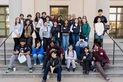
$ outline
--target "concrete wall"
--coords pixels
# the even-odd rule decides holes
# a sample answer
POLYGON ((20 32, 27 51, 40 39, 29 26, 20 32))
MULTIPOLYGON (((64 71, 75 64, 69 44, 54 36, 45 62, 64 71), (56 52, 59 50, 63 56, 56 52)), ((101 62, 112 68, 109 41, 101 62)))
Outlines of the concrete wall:
POLYGON ((123 0, 110 0, 110 6, 123 6, 123 0))
POLYGON ((0 5, 8 5, 9 4, 9 0, 0 0, 0 5))

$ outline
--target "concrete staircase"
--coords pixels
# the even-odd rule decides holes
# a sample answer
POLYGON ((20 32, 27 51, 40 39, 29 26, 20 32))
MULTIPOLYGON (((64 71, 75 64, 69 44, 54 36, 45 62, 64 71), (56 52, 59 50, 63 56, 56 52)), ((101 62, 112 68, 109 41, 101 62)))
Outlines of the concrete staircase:
MULTIPOLYGON (((5 72, 8 67, 9 61, 13 51, 12 52, 13 48, 13 41, 10 37, 7 41, 6 47, 7 49, 7 65, 4 65, 4 52, 3 47, 4 46, 0 47, 0 78, 30 78, 34 77, 33 78, 37 77, 41 78, 43 74, 41 71, 42 66, 39 65, 33 66, 33 73, 28 73, 28 68, 26 63, 22 64, 19 64, 19 63, 17 60, 14 65, 17 69, 17 71, 15 72, 5 73, 5 72)), ((106 73, 110 76, 123 76, 123 53, 117 48, 119 47, 116 47, 115 62, 114 66, 112 63, 113 57, 113 45, 111 40, 106 36, 104 40, 104 48, 106 51, 111 61, 111 68, 107 70, 106 69, 106 73)), ((72 72, 68 72, 65 70, 65 66, 63 66, 62 77, 65 78, 71 78, 76 77, 74 78, 78 77, 77 78, 85 77, 86 76, 82 74, 82 67, 78 65, 77 68, 76 72, 72 73, 74 72, 70 71, 72 72)), ((90 75, 87 77, 100 77, 100 74, 97 72, 90 72, 90 75)), ((90 44, 90 48, 92 48, 92 43, 94 42, 90 41, 89 44, 90 44)), ((51 78, 56 77, 56 75, 52 75, 50 76, 51 78)), ((123 44, 120 44, 121 47, 123 47, 123 44)))

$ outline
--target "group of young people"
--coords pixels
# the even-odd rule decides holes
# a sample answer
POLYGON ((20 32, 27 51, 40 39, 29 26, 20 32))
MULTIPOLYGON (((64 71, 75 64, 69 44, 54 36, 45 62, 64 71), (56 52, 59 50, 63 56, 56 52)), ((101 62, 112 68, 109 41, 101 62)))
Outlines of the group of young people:
POLYGON ((34 20, 32 20, 32 16, 31 15, 27 15, 27 19, 24 19, 24 15, 20 13, 20 17, 15 18, 15 24, 13 27, 13 31, 16 35, 17 36, 13 38, 14 40, 14 51, 12 56, 11 57, 8 69, 7 68, 6 73, 8 73, 12 70, 13 66, 15 60, 18 59, 18 56, 20 53, 26 57, 29 70, 30 73, 32 73, 31 55, 32 55, 34 61, 34 65, 38 64, 37 58, 39 60, 39 64, 44 66, 42 68, 44 74, 42 82, 46 82, 47 76, 49 71, 52 73, 56 72, 57 73, 58 73, 57 77, 57 81, 60 82, 61 80, 62 64, 66 64, 66 69, 69 73, 71 69, 70 67, 72 63, 72 71, 75 72, 76 68, 76 59, 77 61, 78 59, 82 66, 83 70, 83 74, 89 74, 90 69, 91 70, 96 71, 98 70, 102 76, 107 80, 105 81, 111 81, 111 79, 105 74, 104 69, 108 68, 110 64, 109 58, 108 58, 106 53, 103 47, 104 27, 105 23, 107 23, 107 20, 105 16, 102 15, 103 11, 104 10, 100 9, 98 10, 99 16, 95 17, 94 22, 94 45, 91 53, 91 50, 90 52, 88 40, 89 42, 89 36, 91 29, 86 16, 76 18, 75 14, 71 15, 68 15, 67 19, 63 20, 61 15, 56 18, 55 17, 54 15, 49 16, 45 13, 47 12, 42 12, 42 17, 38 11, 36 14, 36 16, 34 20), (32 47, 33 39, 35 39, 35 46, 33 49, 32 47), (36 36, 34 38, 34 34, 35 32, 36 36), (91 63, 94 61, 95 65, 91 63))

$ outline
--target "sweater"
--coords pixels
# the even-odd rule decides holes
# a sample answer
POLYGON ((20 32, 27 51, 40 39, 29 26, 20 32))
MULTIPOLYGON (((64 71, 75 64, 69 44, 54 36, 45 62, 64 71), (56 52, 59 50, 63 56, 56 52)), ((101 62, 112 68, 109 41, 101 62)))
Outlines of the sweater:
POLYGON ((30 25, 29 26, 25 26, 24 29, 24 37, 27 38, 32 37, 32 33, 31 35, 32 31, 32 29, 30 25))
POLYGON ((96 23, 95 26, 95 30, 98 36, 101 36, 103 34, 104 30, 104 24, 102 23, 96 23))
POLYGON ((81 28, 82 30, 81 34, 83 35, 81 36, 88 36, 90 32, 90 26, 87 22, 86 24, 83 24, 81 28))
POLYGON ((44 54, 44 50, 43 46, 38 49, 36 48, 37 47, 33 48, 32 53, 32 55, 36 54, 40 54, 43 55, 44 54))
POLYGON ((12 31, 16 34, 19 34, 21 37, 23 30, 23 25, 22 24, 18 24, 12 27, 12 31))
POLYGON ((75 50, 70 51, 68 50, 66 51, 65 52, 65 59, 68 60, 71 58, 74 58, 75 61, 77 57, 76 52, 75 50))
POLYGON ((84 48, 84 47, 88 46, 88 44, 85 40, 84 42, 78 41, 76 44, 76 46, 84 48))

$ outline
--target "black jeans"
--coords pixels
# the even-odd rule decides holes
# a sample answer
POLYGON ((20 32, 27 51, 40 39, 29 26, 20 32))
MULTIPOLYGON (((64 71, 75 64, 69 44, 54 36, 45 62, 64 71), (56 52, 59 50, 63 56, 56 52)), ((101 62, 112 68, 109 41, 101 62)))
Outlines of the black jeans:
POLYGON ((41 43, 40 35, 39 34, 40 28, 36 28, 36 30, 39 32, 35 32, 36 34, 35 44, 36 46, 37 41, 40 41, 41 43))
POLYGON ((20 43, 20 38, 14 38, 14 44, 15 42, 14 47, 14 51, 15 49, 20 43))
MULTIPOLYGON (((59 67, 53 70, 57 72, 57 81, 61 81, 61 71, 62 71, 61 67, 59 67)), ((44 71, 43 81, 44 79, 46 82, 48 73, 50 70, 50 66, 47 66, 44 71)))
POLYGON ((44 52, 46 52, 46 49, 49 44, 49 43, 51 39, 49 38, 44 38, 43 36, 43 42, 44 52))
POLYGON ((26 43, 31 49, 32 51, 32 37, 28 37, 30 38, 26 38, 26 43))
POLYGON ((90 62, 88 61, 84 61, 83 64, 83 70, 89 71, 90 69, 90 62))
POLYGON ((48 61, 50 60, 51 56, 47 56, 45 55, 44 59, 43 68, 41 69, 45 69, 48 61))

